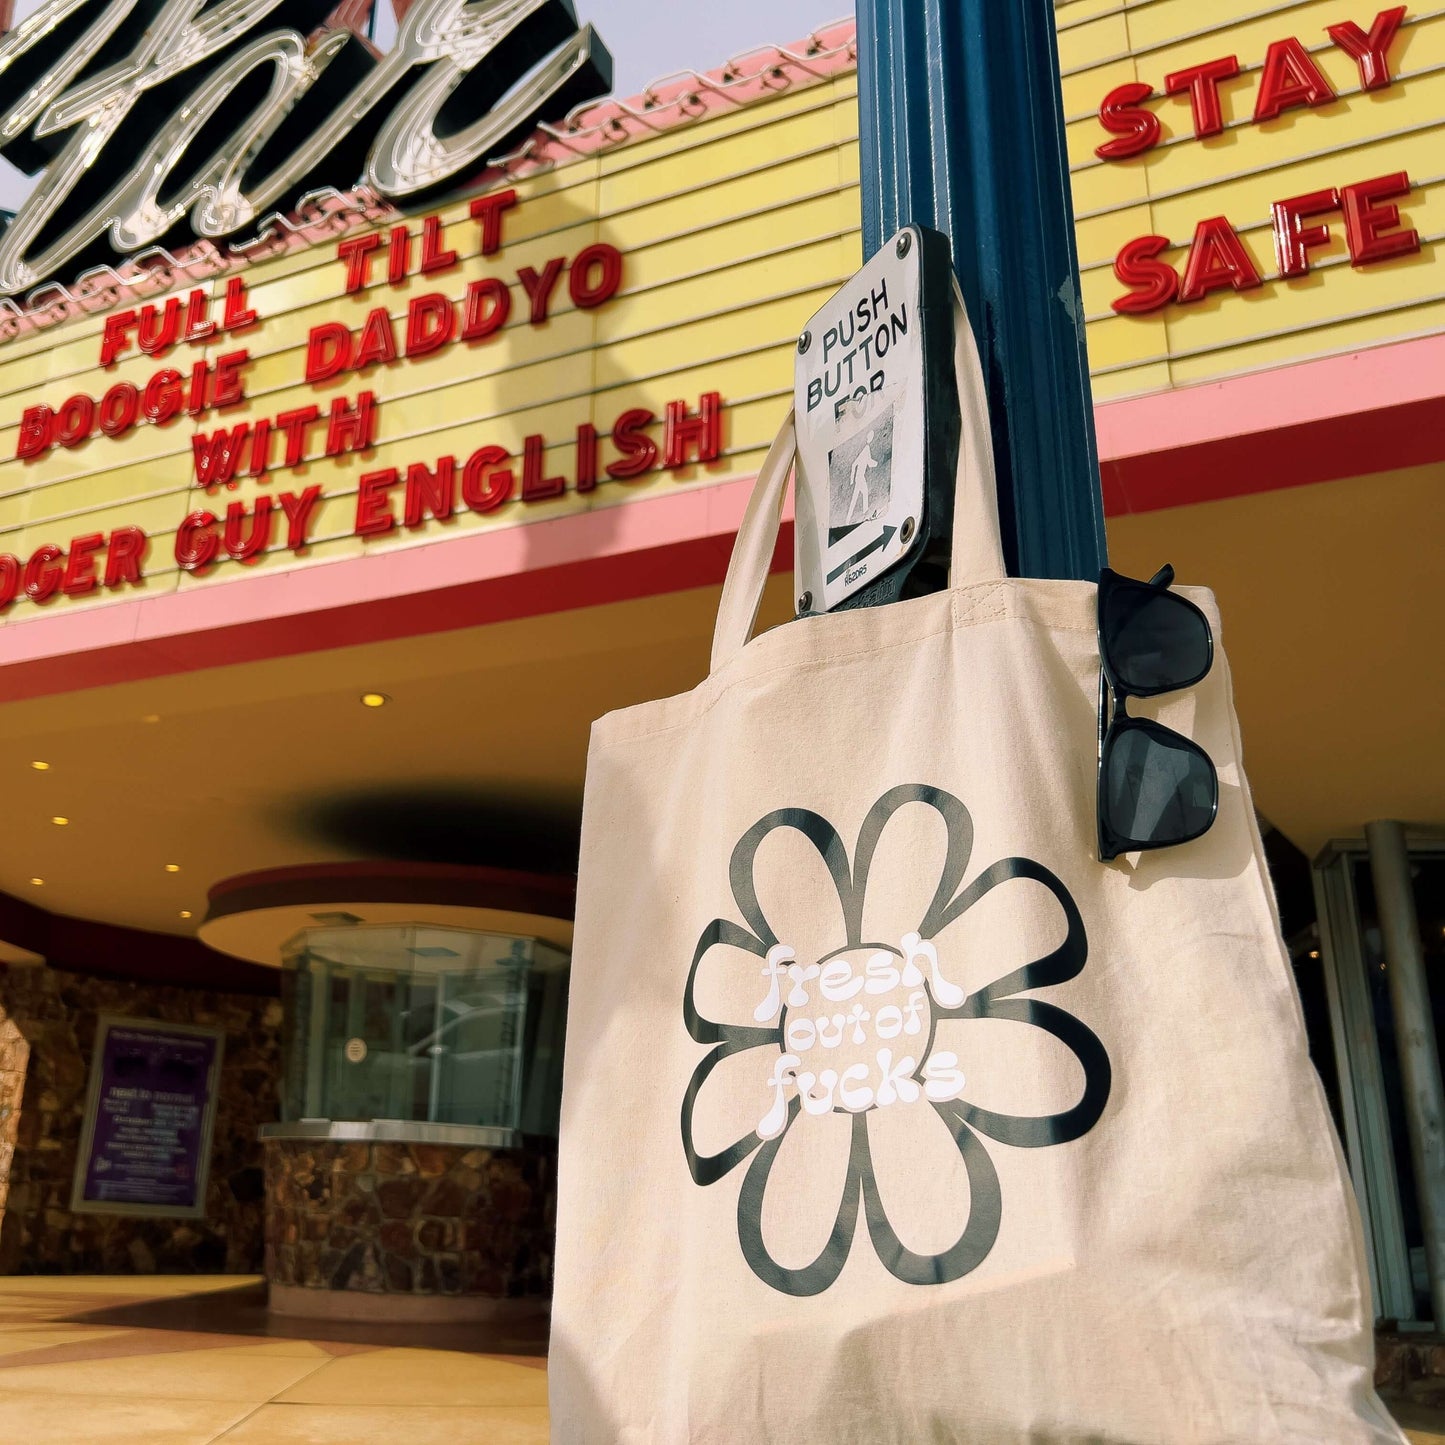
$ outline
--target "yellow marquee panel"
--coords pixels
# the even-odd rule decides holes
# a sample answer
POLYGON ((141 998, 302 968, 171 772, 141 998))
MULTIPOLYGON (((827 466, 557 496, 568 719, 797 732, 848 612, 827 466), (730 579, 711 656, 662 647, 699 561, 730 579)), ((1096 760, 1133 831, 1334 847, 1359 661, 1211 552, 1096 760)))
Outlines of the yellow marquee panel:
POLYGON ((1114 62, 1131 53, 1128 25, 1122 7, 1115 7, 1113 12, 1060 28, 1058 36, 1059 61, 1062 74, 1066 77, 1114 62))
POLYGON ((1357 63, 1330 41, 1325 27, 1351 20, 1367 30, 1383 6, 1328 0, 1264 5, 1255 0, 1147 0, 1103 6, 1076 0, 1057 9, 1089 352, 1096 397, 1105 401, 1438 330, 1444 289, 1437 264, 1445 230, 1445 5, 1412 6, 1388 56, 1395 82, 1385 90, 1362 93, 1357 63), (1312 275, 1277 280, 1271 213, 1273 203, 1322 189, 1339 188, 1401 171, 1407 172, 1415 188, 1401 204, 1404 227, 1419 231, 1422 253, 1355 268, 1349 264, 1343 215, 1328 216, 1332 245, 1311 252, 1312 275), (1245 295, 1225 292, 1142 316, 1117 316, 1111 304, 1127 290, 1113 275, 1115 256, 1131 238, 1158 234, 1176 244, 1163 258, 1182 272, 1198 222, 1222 214, 1237 228, 1265 283, 1245 295), (1320 107, 1293 109, 1259 126, 1252 119, 1268 47, 1297 36, 1334 87, 1339 99, 1320 107), (1097 109, 1111 89, 1137 78, 1159 92, 1147 105, 1163 122, 1163 142, 1140 157, 1100 161, 1093 151, 1111 137, 1098 121, 1097 109), (1236 54, 1242 74, 1220 85, 1225 132, 1202 142, 1195 137, 1188 95, 1163 96, 1166 75, 1197 63, 1236 54))

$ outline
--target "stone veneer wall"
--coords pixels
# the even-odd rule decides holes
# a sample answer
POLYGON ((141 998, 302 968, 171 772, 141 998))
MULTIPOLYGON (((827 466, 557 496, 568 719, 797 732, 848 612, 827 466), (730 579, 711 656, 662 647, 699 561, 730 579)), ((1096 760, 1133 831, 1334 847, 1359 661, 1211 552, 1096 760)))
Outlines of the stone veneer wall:
POLYGON ((0 1223, 4 1219, 9 1189, 10 1174, 19 1127, 23 1092, 28 1069, 29 1045, 16 1024, 0 1010, 0 1223))
POLYGON ((550 1293, 556 1205, 556 1142, 529 1138, 517 1149, 495 1149, 423 1144, 267 1140, 266 1276, 271 1283, 306 1288, 388 1294, 475 1296, 499 1299, 543 1296, 550 1293))
POLYGON ((258 1273, 263 1259, 263 1153, 257 1129, 279 1117, 278 1085, 281 1074, 281 1007, 278 1000, 90 977, 47 968, 0 965, 0 1273, 258 1273), (108 1214, 72 1214, 69 1205, 82 1127, 97 1016, 102 1013, 224 1028, 225 1042, 204 1219, 150 1219, 108 1214))

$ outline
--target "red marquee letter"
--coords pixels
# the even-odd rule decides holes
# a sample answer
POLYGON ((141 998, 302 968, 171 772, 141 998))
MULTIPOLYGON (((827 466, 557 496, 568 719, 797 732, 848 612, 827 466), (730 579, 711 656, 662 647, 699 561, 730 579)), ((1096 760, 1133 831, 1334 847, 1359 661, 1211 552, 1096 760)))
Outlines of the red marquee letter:
POLYGON ((217 518, 208 511, 198 511, 188 515, 178 527, 175 542, 175 554, 178 565, 184 570, 194 572, 202 571, 213 562, 219 548, 219 539, 213 530, 217 518))
POLYGON ((305 378, 308 383, 318 383, 332 379, 347 369, 352 334, 342 322, 322 322, 311 328, 308 337, 305 378))
POLYGON ((1342 195, 1348 243, 1353 265, 1357 267, 1378 261, 1416 253, 1422 249, 1417 230, 1396 230, 1402 221, 1397 204, 1381 204, 1410 194, 1413 186, 1407 173, 1399 172, 1344 188, 1342 195))
POLYGON ((288 522, 287 548, 299 553, 307 546, 309 530, 314 511, 321 498, 323 488, 319 483, 304 489, 299 497, 287 491, 280 494, 278 500, 288 522))
POLYGON ((1114 311, 1121 314, 1146 314, 1162 309, 1178 298, 1180 277, 1172 266, 1157 258, 1173 244, 1167 236, 1151 235, 1130 240, 1120 251, 1114 265, 1114 272, 1120 282, 1132 288, 1130 292, 1111 303, 1114 311))
POLYGON ((455 509, 456 483, 454 457, 439 458, 434 474, 425 464, 417 463, 408 466, 404 497, 404 525, 412 529, 422 526, 428 515, 442 521, 451 520, 455 509))
POLYGON ((28 408, 23 412, 18 431, 15 456, 27 460, 45 454, 53 446, 54 414, 49 406, 41 404, 28 408))
POLYGON ((250 423, 240 423, 234 428, 220 430, 211 435, 201 433, 192 437, 194 468, 198 484, 209 491, 223 485, 233 488, 236 484, 235 479, 251 429, 250 423))
POLYGON ((481 254, 485 256, 495 254, 502 244, 501 227, 503 213, 517 203, 517 194, 514 188, 481 196, 472 200, 469 208, 471 217, 479 221, 481 232, 481 254))
POLYGON ((148 543, 147 534, 138 526, 126 526, 112 530, 107 556, 104 584, 107 589, 114 589, 125 583, 140 585, 142 561, 148 543))
POLYGON ((242 527, 249 513, 248 503, 239 501, 228 504, 224 533, 225 547, 231 558, 242 563, 251 563, 269 547, 273 529, 273 498, 267 495, 257 497, 248 536, 243 538, 242 527))
POLYGON ((530 320, 532 325, 540 325, 548 319, 552 294, 555 288, 566 258, 558 257, 547 261, 540 275, 533 267, 525 266, 519 269, 518 277, 530 301, 530 320))
POLYGON ((469 342, 483 340, 504 326, 509 318, 511 307, 511 293, 505 283, 493 276, 469 283, 466 292, 466 307, 464 328, 461 334, 462 339, 469 342), (490 301, 490 310, 485 308, 490 301))
POLYGON ((1254 114, 1254 123, 1275 119, 1286 110, 1307 105, 1312 107, 1327 104, 1337 99, 1336 92, 1297 38, 1291 37, 1269 45, 1254 114))
POLYGON ((1201 139, 1223 133, 1224 123, 1218 87, 1220 82, 1238 76, 1240 67, 1236 56, 1229 56, 1170 74, 1166 79, 1166 91, 1170 96, 1189 91, 1196 138, 1201 139))
POLYGON ((347 294, 356 294, 369 285, 371 257, 380 247, 382 243, 380 235, 372 233, 342 240, 338 245, 338 258, 344 262, 347 268, 345 288, 347 294))
POLYGON ((65 401, 56 414, 55 440, 61 447, 72 448, 89 438, 94 428, 95 418, 95 405, 91 398, 83 394, 76 394, 65 401))
POLYGON ((560 496, 566 492, 566 479, 560 475, 549 477, 545 476, 545 438, 540 434, 533 434, 524 439, 522 495, 523 502, 534 502, 560 496))
POLYGON ((569 292, 574 303, 579 309, 589 309, 599 306, 616 294, 621 285, 623 269, 623 254, 614 246, 606 243, 597 243, 584 248, 574 259, 569 275, 569 292), (591 271, 594 266, 600 268, 596 283, 591 282, 591 271))
POLYGON ((1096 147, 1095 156, 1105 160, 1125 159, 1145 152, 1159 143, 1162 127, 1159 118, 1151 111, 1143 108, 1142 103, 1155 95, 1153 86, 1140 82, 1133 82, 1117 87, 1106 96, 1099 111, 1099 120, 1103 128, 1119 138, 1096 147))
POLYGON ((93 591, 99 583, 94 571, 95 554, 105 546, 105 534, 93 533, 72 539, 64 575, 61 584, 61 591, 68 596, 81 596, 93 591))
POLYGON ((1218 216, 1201 222, 1197 228, 1180 292, 1180 301, 1186 303, 1200 300, 1215 290, 1228 286, 1240 292, 1262 286, 1262 278, 1234 228, 1226 217, 1218 216))
POLYGON ((455 313, 452 301, 441 293, 431 293, 416 297, 409 304, 405 354, 408 358, 426 355, 441 349, 454 339, 456 327, 455 313))
POLYGON ((100 430, 107 436, 114 438, 125 434, 135 426, 140 404, 140 392, 132 383, 121 382, 110 388, 102 397, 98 410, 100 430))
POLYGON ((38 548, 32 555, 26 565, 24 575, 24 590, 29 599, 38 603, 48 601, 60 587, 63 575, 59 561, 64 555, 62 549, 52 544, 47 544, 38 548))
POLYGON ((497 509, 510 499, 515 487, 514 472, 501 466, 510 460, 510 454, 500 446, 491 445, 480 448, 470 456, 464 468, 462 484, 462 495, 467 506, 475 512, 484 514, 497 509))
POLYGON ((395 521, 387 491, 398 483, 398 473, 396 467, 380 471, 364 474, 359 478, 354 532, 361 536, 381 535, 394 530, 395 521))
POLYGON ((256 311, 247 305, 247 284, 242 276, 234 276, 227 281, 222 329, 229 332, 245 329, 257 323, 258 317, 256 311))
POLYGON ((688 418, 686 404, 680 401, 667 403, 664 433, 664 464, 669 470, 686 466, 689 447, 696 446, 698 463, 707 463, 717 460, 721 450, 721 398, 718 392, 708 392, 701 397, 698 417, 688 418))
POLYGON ((153 425, 163 425, 175 418, 181 411, 184 399, 181 373, 172 369, 166 369, 154 374, 147 383, 142 395, 142 412, 153 425))
POLYGON ((457 264, 458 256, 454 249, 442 249, 443 229, 440 215, 431 215, 424 218, 420 270, 421 274, 428 275, 447 269, 457 264))
POLYGON ((358 371, 375 364, 390 364, 397 359, 396 345, 390 316, 386 306, 380 306, 368 313, 358 336, 357 343, 350 360, 350 369, 358 371))
POLYGON ((655 415, 650 409, 638 408, 623 413, 614 424, 612 438, 614 445, 622 454, 622 459, 608 465, 606 471, 614 480, 630 479, 644 474, 656 464, 658 453, 657 445, 642 430, 656 421, 655 415))
POLYGON ((1339 211, 1341 204, 1340 191, 1330 188, 1275 203, 1272 209, 1277 263, 1281 277, 1289 278, 1309 274, 1311 267, 1308 250, 1328 245, 1332 236, 1328 225, 1303 225, 1304 218, 1339 211))
POLYGON ((1367 36, 1353 20, 1327 27, 1327 32, 1335 44, 1357 61, 1363 91, 1387 89, 1395 79, 1389 68, 1388 52, 1408 12, 1408 7, 1402 5, 1378 14, 1367 36))
POLYGON ((18 558, 9 554, 0 554, 0 612, 7 610, 13 602, 19 590, 23 570, 18 558))
POLYGON ((123 351, 129 349, 130 343, 128 332, 137 320, 137 313, 134 309, 115 313, 107 317, 104 325, 100 359, 102 367, 109 367, 123 351))
POLYGON ((577 429, 576 438, 576 490, 580 493, 590 492, 596 488, 599 450, 596 429, 591 423, 580 423, 577 429))

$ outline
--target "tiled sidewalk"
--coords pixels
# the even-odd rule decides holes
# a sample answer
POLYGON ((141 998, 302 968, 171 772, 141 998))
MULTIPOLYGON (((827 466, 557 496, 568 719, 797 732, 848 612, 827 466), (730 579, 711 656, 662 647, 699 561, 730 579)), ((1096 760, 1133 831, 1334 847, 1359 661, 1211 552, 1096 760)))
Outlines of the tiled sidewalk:
POLYGON ((545 1322, 536 1315, 501 1328, 372 1328, 326 1324, 309 1333, 305 1322, 269 1320, 258 1281, 228 1278, 50 1278, 0 1277, 0 1440, 36 1445, 370 1445, 547 1445, 545 1322))
MULTIPOLYGON (((0 1441, 42 1445, 410 1445, 547 1445, 545 1318, 535 1312, 495 1326, 439 1328, 319 1325, 309 1333, 304 1324, 268 1317, 259 1281, 232 1277, 54 1279, 6 1276, 0 1279, 0 1441)), ((1404 1407, 1401 1418, 1416 1445, 1445 1445, 1445 1416, 1404 1407)))

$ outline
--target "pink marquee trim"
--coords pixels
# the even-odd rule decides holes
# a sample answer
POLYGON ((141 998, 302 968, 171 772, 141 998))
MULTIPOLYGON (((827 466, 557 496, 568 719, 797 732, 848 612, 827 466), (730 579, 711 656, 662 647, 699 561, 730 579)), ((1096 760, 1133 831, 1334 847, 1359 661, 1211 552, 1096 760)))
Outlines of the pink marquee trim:
MULTIPOLYGON (((720 583, 752 483, 743 478, 668 492, 571 516, 506 526, 368 556, 243 576, 222 577, 163 595, 135 596, 82 610, 57 610, 0 624, 0 702, 183 671, 454 629, 720 583)), ((1445 334, 1101 406, 1096 411, 1107 513, 1117 517, 1445 460, 1445 334)), ((791 567, 792 525, 789 508, 774 557, 775 571, 791 567)))

